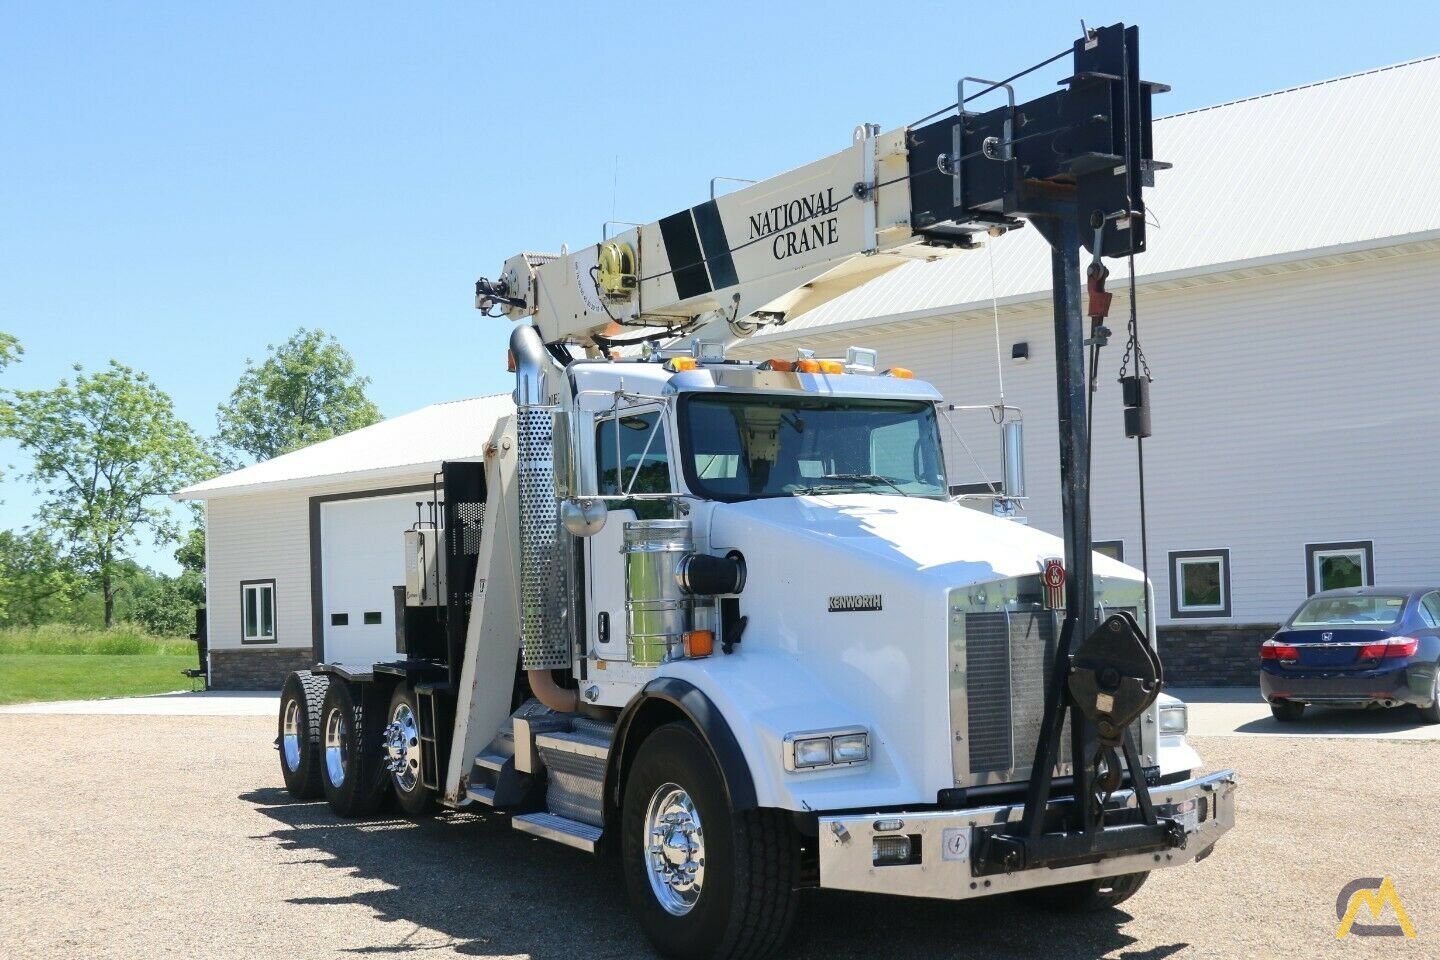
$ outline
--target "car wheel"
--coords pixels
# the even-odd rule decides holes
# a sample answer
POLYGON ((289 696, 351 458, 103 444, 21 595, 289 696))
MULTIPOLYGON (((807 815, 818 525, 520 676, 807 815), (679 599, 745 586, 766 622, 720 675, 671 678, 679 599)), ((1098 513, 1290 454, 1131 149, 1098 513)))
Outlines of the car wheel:
POLYGON ((723 778, 704 741, 686 724, 672 723, 655 730, 640 746, 625 784, 621 816, 621 860, 629 901, 642 927, 663 956, 688 960, 756 960, 770 955, 781 946, 794 917, 799 856, 799 839, 785 814, 777 810, 730 811, 723 778))
POLYGON ((1302 719, 1305 709, 1305 704, 1289 700, 1284 701, 1275 701, 1270 704, 1272 714, 1277 721, 1284 722, 1294 722, 1302 719))
POLYGON ((1440 663, 1437 663, 1432 674, 1431 695, 1431 702, 1428 706, 1417 708, 1421 721, 1431 724, 1440 724, 1440 663))

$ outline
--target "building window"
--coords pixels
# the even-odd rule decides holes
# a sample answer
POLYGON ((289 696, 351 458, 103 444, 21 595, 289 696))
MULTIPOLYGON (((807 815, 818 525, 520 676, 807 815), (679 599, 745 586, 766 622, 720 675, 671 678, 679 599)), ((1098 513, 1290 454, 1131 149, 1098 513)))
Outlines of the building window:
POLYGON ((1229 554, 1227 549, 1170 552, 1170 601, 1172 618, 1231 617, 1229 554))
POLYGON ((1124 540, 1110 540, 1108 541, 1094 541, 1092 545, 1094 552, 1098 553, 1120 562, 1124 562, 1124 540))
POLYGON ((242 643, 267 643, 276 641, 275 580, 244 581, 241 585, 242 643))
POLYGON ((344 626, 348 625, 348 613, 331 613, 331 626, 344 626))
POLYGON ((364 625, 378 625, 382 623, 382 613, 378 611, 366 611, 363 616, 364 625))
POLYGON ((1308 544, 1305 548, 1307 567, 1307 592, 1311 595, 1324 590, 1372 585, 1374 581, 1373 554, 1373 541, 1362 541, 1308 544))

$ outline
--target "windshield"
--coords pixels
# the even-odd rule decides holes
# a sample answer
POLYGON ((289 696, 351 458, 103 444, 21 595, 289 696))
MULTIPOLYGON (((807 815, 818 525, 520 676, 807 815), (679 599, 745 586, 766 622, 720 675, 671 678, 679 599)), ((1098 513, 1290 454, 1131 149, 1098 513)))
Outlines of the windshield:
POLYGON ((1334 627, 1391 625, 1399 620, 1405 607, 1406 596, 1370 596, 1317 597, 1306 602, 1293 617, 1290 626, 1295 627, 1334 627))
POLYGON ((686 479, 693 492, 709 499, 731 501, 765 497, 864 492, 901 496, 944 497, 946 489, 935 411, 930 402, 803 396, 729 395, 691 395, 683 399, 680 410, 686 479))

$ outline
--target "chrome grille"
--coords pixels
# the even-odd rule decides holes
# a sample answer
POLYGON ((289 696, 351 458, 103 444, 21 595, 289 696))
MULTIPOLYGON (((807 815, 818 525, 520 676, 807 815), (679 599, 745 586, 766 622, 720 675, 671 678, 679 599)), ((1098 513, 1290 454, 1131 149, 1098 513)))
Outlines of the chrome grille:
MULTIPOLYGON (((1039 577, 1026 577, 954 589, 949 596, 950 695, 955 785, 970 786, 1028 780, 1043 722, 1046 690, 1054 660, 1062 614, 1039 606, 1039 577)), ((1139 584, 1122 580, 1098 584, 1101 603, 1097 619, 1123 609, 1143 617, 1139 584)), ((1074 771, 1068 719, 1057 750, 1056 775, 1068 776, 1074 771)), ((1154 730, 1138 720, 1132 731, 1145 763, 1153 763, 1154 730)))
MULTIPOLYGON (((1029 772, 1043 721, 1046 679, 1054 660, 1057 631, 1055 615, 1047 611, 969 613, 965 619, 967 689, 969 701, 968 736, 971 774, 1029 772)), ((1070 763, 1068 720, 1058 762, 1062 768, 1070 763)))

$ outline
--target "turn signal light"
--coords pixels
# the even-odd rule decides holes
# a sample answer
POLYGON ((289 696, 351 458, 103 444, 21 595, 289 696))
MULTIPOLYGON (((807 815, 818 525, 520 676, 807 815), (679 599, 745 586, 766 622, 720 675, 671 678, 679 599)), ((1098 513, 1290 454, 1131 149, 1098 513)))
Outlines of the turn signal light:
POLYGON ((825 360, 810 358, 798 360, 794 368, 799 372, 803 373, 844 374, 844 363, 838 360, 825 360))
POLYGON ((683 644, 686 657, 691 658, 707 657, 712 655, 714 646, 714 632, 709 630, 695 630, 686 632, 683 636, 683 644))
POLYGON ((1413 637, 1392 637, 1382 641, 1365 645, 1360 652, 1360 659, 1375 659, 1409 657, 1414 655, 1418 648, 1418 639, 1413 637))
POLYGON ((1284 660, 1289 661, 1298 660, 1299 652, 1297 646, 1281 643, 1272 638, 1265 641, 1261 647, 1261 660, 1284 660))
POLYGON ((673 357, 665 363, 665 368, 671 372, 679 372, 690 371, 696 369, 698 364, 694 357, 673 357))
POLYGON ((910 369, 901 367, 893 367, 885 371, 885 375, 902 379, 914 379, 914 373, 910 369))

